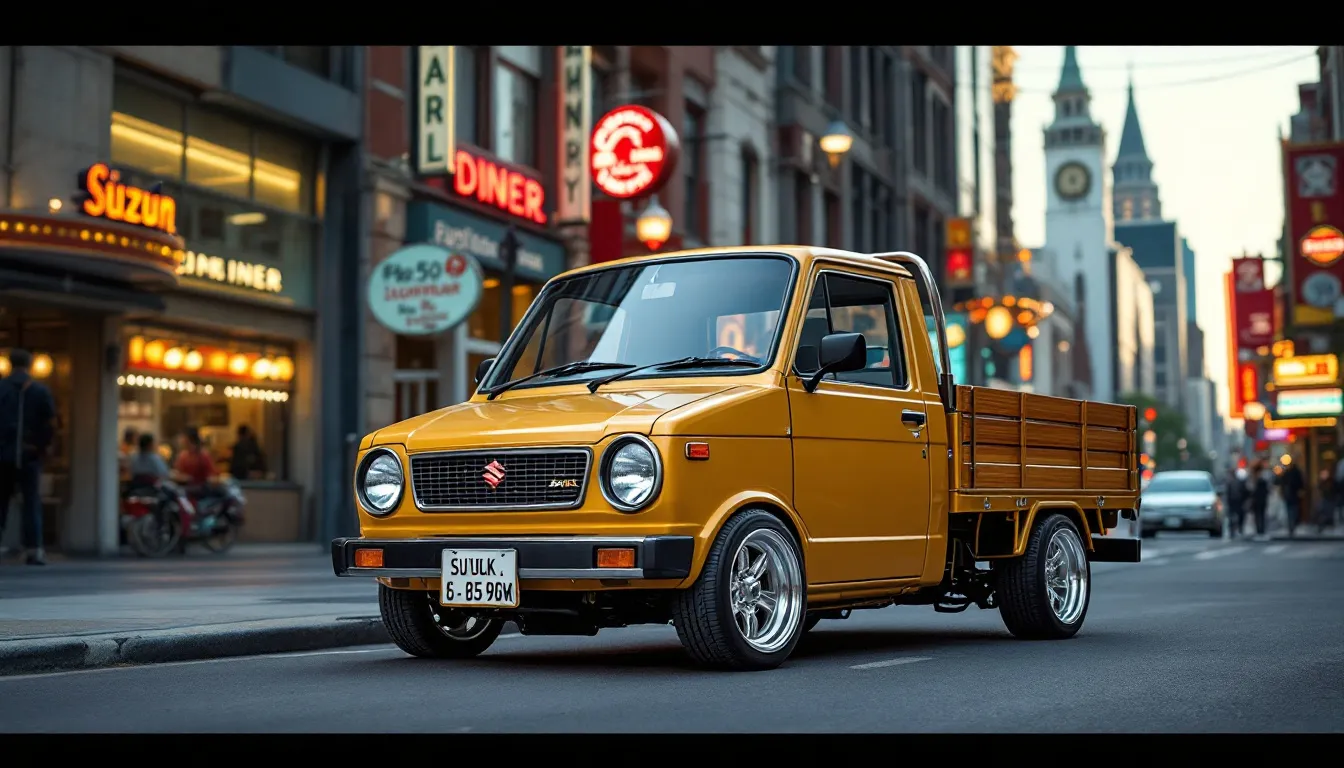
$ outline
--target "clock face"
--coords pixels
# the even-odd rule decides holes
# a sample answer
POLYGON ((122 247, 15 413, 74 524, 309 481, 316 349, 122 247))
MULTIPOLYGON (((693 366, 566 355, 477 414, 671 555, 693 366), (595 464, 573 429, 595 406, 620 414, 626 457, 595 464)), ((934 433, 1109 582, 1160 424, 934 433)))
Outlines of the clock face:
POLYGON ((1085 196, 1090 188, 1090 174, 1086 167, 1078 163, 1071 162, 1064 165, 1058 170, 1055 179, 1056 190, 1061 197, 1066 200, 1076 200, 1085 196))

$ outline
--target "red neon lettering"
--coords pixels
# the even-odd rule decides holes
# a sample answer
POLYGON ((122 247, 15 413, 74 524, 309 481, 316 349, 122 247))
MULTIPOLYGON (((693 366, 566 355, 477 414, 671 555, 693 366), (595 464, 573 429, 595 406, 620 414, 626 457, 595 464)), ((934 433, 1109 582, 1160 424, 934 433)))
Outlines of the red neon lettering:
POLYGON ((465 150, 458 150, 455 160, 454 191, 462 197, 474 197, 478 202, 492 206, 513 216, 540 224, 547 223, 544 188, 540 182, 521 173, 499 165, 483 157, 474 157, 465 150))

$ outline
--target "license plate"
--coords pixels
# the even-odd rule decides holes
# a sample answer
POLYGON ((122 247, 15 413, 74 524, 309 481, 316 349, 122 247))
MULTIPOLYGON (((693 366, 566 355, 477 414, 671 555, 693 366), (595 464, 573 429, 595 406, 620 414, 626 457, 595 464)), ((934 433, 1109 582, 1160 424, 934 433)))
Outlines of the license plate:
POLYGON ((1179 517, 1169 517, 1164 521, 1167 528, 1180 528, 1183 524, 1183 519, 1179 517))
POLYGON ((450 607, 478 607, 513 608, 519 606, 519 597, 516 550, 467 549, 463 550, 447 549, 442 552, 442 570, 440 604, 450 607))

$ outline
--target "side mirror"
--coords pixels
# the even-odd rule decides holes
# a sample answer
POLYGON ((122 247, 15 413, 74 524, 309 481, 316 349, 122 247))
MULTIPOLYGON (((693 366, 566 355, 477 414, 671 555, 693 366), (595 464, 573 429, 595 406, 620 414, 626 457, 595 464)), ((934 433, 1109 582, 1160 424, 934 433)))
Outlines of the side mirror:
POLYGON ((474 380, 477 385, 485 378, 495 361, 495 358, 489 358, 482 361, 477 367, 474 376, 474 380))
POLYGON ((833 333, 822 338, 819 348, 819 369, 808 379, 804 381, 805 390, 810 393, 816 390, 825 374, 831 373, 861 370, 866 367, 868 358, 866 340, 861 333, 833 333))

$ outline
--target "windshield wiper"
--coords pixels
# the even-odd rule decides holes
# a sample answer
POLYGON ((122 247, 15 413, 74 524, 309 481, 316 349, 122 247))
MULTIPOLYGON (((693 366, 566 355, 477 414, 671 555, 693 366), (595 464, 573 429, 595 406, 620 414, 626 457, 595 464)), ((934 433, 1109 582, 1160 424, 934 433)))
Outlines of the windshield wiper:
POLYGON ((546 369, 517 379, 511 380, 486 392, 488 400, 493 400, 497 396, 514 387, 534 379, 545 377, 563 376, 587 371, 617 368, 635 368, 632 364, 609 362, 577 361, 546 369))
POLYGON ((597 378, 589 381, 587 385, 590 392, 595 392, 602 385, 613 382, 640 371, 651 369, 670 370, 685 368, 722 366, 723 367, 759 367, 762 363, 739 359, 733 359, 714 357, 691 356, 670 361, 649 364, 630 368, 609 376, 597 378))

